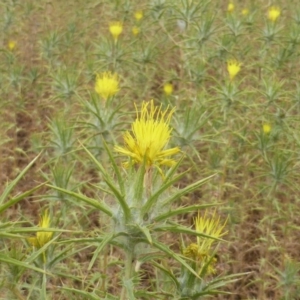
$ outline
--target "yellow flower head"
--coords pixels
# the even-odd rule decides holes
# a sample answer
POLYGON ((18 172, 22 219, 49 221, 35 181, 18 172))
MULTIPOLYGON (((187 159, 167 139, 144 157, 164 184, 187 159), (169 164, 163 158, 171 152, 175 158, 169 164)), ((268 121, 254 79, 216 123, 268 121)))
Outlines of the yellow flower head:
MULTIPOLYGON (((141 112, 137 114, 137 118, 132 125, 132 133, 127 131, 124 135, 125 147, 116 146, 115 151, 132 159, 133 163, 141 164, 145 163, 147 167, 156 166, 161 173, 160 165, 172 166, 175 162, 174 160, 166 157, 174 155, 181 150, 177 147, 169 149, 165 149, 170 139, 172 130, 169 125, 173 113, 175 109, 162 111, 161 106, 155 106, 153 100, 149 102, 143 102, 141 112)), ((124 166, 129 166, 128 161, 124 166)))
POLYGON ((112 74, 109 72, 105 72, 101 74, 97 74, 95 86, 95 91, 105 100, 106 100, 110 97, 115 95, 119 90, 119 80, 117 74, 112 74))
POLYGON ((241 63, 237 62, 239 61, 233 60, 229 60, 227 63, 227 70, 229 74, 230 78, 230 80, 233 80, 235 77, 239 72, 241 67, 241 63))
MULTIPOLYGON (((34 247, 39 248, 43 247, 46 244, 52 239, 53 233, 53 232, 42 231, 36 233, 36 237, 33 237, 28 239, 29 241, 34 247)), ((41 228, 49 228, 50 226, 50 218, 48 212, 48 210, 46 210, 43 214, 40 219, 39 225, 37 225, 41 228)))
POLYGON ((215 270, 214 266, 217 260, 206 252, 203 252, 199 246, 199 245, 195 243, 191 243, 188 247, 183 250, 183 255, 186 257, 191 259, 196 262, 200 272, 203 267, 208 263, 210 264, 207 266, 207 273, 210 274, 214 274, 215 270))
POLYGON ((266 123, 264 124, 263 125, 263 131, 265 134, 269 134, 271 132, 271 128, 272 129, 270 124, 266 123))
POLYGON ((135 19, 138 21, 140 21, 143 17, 143 11, 136 11, 134 14, 135 19))
MULTIPOLYGON (((206 235, 212 236, 214 238, 219 238, 226 234, 228 232, 223 232, 223 230, 227 222, 226 220, 222 226, 220 223, 220 217, 216 217, 216 212, 215 210, 211 218, 210 219, 207 215, 207 210, 204 215, 205 216, 200 216, 199 212, 198 215, 194 220, 196 229, 197 232, 202 233, 206 235)), ((202 252, 209 252, 213 243, 217 241, 216 240, 211 238, 201 237, 197 237, 197 243, 202 252)))
POLYGON ((277 18, 280 16, 281 12, 279 8, 275 6, 273 6, 269 8, 268 13, 268 19, 273 22, 276 22, 277 18))
POLYGON ((164 92, 167 96, 168 96, 172 94, 173 92, 173 85, 171 83, 167 83, 163 86, 164 92))
POLYGON ((249 13, 249 9, 245 8, 244 8, 241 13, 242 13, 243 16, 247 16, 249 13))
POLYGON ((134 36, 136 36, 140 33, 140 29, 136 26, 133 26, 132 28, 132 32, 134 36))
POLYGON ((121 22, 114 22, 110 24, 109 29, 110 32, 115 40, 116 42, 119 36, 122 32, 123 30, 123 26, 121 22))
POLYGON ((8 44, 7 45, 9 50, 12 51, 14 50, 16 46, 16 42, 12 40, 9 40, 8 44))
MULTIPOLYGON (((212 257, 211 249, 212 245, 216 240, 206 237, 197 237, 197 243, 193 243, 183 250, 183 255, 186 257, 191 259, 196 262, 196 266, 200 273, 205 266, 207 274, 214 274, 215 270, 214 266, 216 262, 216 258, 212 257)), ((214 238, 220 238, 228 232, 223 232, 226 222, 222 226, 220 223, 220 217, 216 218, 216 210, 211 218, 207 217, 207 211, 202 218, 198 212, 198 216, 194 220, 195 226, 196 231, 203 234, 211 236, 214 238)))
POLYGON ((233 12, 235 8, 234 4, 231 2, 228 4, 227 10, 229 13, 233 12))

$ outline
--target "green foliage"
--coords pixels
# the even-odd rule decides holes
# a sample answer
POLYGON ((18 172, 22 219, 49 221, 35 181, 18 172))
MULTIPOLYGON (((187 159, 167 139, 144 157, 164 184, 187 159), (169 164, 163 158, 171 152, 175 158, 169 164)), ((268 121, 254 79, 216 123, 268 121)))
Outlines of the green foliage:
MULTIPOLYGON (((249 1, 173 0, 57 1, 12 0, 0 2, 0 68, 0 103, 1 113, 0 136, 0 214, 1 260, 0 277, 1 299, 179 299, 296 299, 299 294, 299 274, 300 248, 297 242, 299 229, 299 131, 300 87, 299 83, 300 7, 297 1, 249 1), (147 160, 137 162, 134 155, 148 155, 161 138, 159 134, 149 143, 150 130, 140 133, 141 139, 134 145, 126 145, 126 131, 136 137, 135 114, 141 114, 141 102, 152 100, 162 111, 175 109, 170 124, 170 138, 158 153, 162 154, 154 168, 147 160), (195 216, 205 210, 209 216, 213 206, 219 219, 227 221, 224 237, 195 230, 195 216), (105 86, 102 94, 96 82, 103 72, 117 79, 117 86, 105 86), (200 246, 202 240, 215 242, 214 247, 205 254, 200 246), (172 156, 172 161, 163 153, 175 147, 180 147, 180 154, 172 156), (130 159, 124 159, 124 153, 114 150, 117 145, 131 151, 130 159), (121 26, 121 32, 111 33, 111 24, 121 26), (42 245, 36 242, 38 237, 51 237, 42 245), (49 213, 49 223, 40 217, 49 213), (114 88, 113 94, 104 89, 114 88), (170 90, 164 90, 168 82, 170 90)), ((161 116, 155 116, 154 124, 159 123, 161 116)))

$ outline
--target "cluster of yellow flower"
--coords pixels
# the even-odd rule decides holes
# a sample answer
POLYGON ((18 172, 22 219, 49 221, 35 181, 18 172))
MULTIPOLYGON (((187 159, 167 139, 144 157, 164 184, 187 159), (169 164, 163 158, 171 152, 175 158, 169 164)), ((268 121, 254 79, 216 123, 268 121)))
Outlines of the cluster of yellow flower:
MULTIPOLYGON (((275 22, 277 20, 281 13, 280 8, 276 6, 271 6, 268 11, 268 12, 267 16, 270 21, 275 22)), ((227 8, 227 12, 230 13, 231 13, 235 10, 235 6, 233 2, 231 0, 228 4, 227 8)), ((245 8, 243 8, 241 13, 245 16, 249 14, 249 9, 245 8)))

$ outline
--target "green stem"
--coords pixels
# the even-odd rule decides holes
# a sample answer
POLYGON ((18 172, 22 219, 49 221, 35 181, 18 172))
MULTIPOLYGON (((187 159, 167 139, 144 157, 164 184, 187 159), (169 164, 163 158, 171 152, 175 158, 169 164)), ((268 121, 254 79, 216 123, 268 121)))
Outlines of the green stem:
POLYGON ((44 273, 42 275, 42 282, 41 295, 41 299, 43 300, 47 300, 47 292, 46 288, 47 284, 46 266, 46 265, 45 261, 43 265, 44 273))
POLYGON ((132 278, 133 270, 133 260, 134 256, 133 251, 135 249, 130 249, 126 251, 125 266, 125 276, 123 284, 122 291, 121 295, 120 300, 124 300, 128 299, 127 296, 127 289, 125 284, 124 283, 128 281, 132 278))

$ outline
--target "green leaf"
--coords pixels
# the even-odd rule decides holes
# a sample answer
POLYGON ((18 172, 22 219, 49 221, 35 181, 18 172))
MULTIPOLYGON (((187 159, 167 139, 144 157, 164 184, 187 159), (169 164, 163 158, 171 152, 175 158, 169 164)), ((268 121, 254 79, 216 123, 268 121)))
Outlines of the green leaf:
POLYGON ((84 296, 84 299, 91 300, 104 300, 101 298, 94 294, 96 293, 87 292, 83 290, 79 290, 74 288, 62 287, 61 288, 62 290, 66 290, 67 291, 72 292, 79 295, 84 296))
POLYGON ((151 264, 162 271, 165 274, 171 279, 176 286, 177 290, 180 286, 180 285, 177 279, 173 274, 173 273, 160 264, 154 261, 151 261, 151 264))
MULTIPOLYGON (((26 262, 23 262, 10 257, 6 256, 2 254, 0 254, 0 261, 6 263, 18 266, 18 267, 22 267, 24 268, 33 270, 41 273, 45 273, 45 271, 39 268, 32 266, 26 262)), ((46 274, 51 275, 50 273, 46 273, 46 274)))
POLYGON ((154 222, 159 222, 163 220, 168 219, 173 216, 177 215, 191 212, 204 209, 209 207, 218 205, 221 203, 217 203, 213 204, 209 204, 195 205, 185 207, 181 207, 179 208, 160 215, 155 218, 154 217, 154 222))
POLYGON ((213 177, 215 176, 215 174, 200 180, 182 189, 178 190, 178 192, 174 194, 163 202, 162 205, 163 206, 167 205, 179 199, 184 195, 189 193, 197 189, 202 185, 213 177))
POLYGON ((198 278, 199 278, 198 274, 189 266, 183 258, 171 250, 164 244, 154 240, 153 242, 153 246, 157 248, 165 253, 169 256, 176 260, 177 261, 183 266, 187 269, 195 276, 198 278))
POLYGON ((102 139, 103 144, 108 154, 109 158, 114 170, 117 177, 121 193, 122 194, 124 194, 124 181, 122 175, 121 175, 119 167, 118 167, 112 154, 104 139, 102 139))
POLYGON ((204 286, 202 290, 198 292, 194 295, 193 299, 198 299, 198 297, 208 295, 227 294, 232 294, 232 293, 224 291, 219 290, 219 288, 223 287, 231 283, 233 283, 240 279, 239 277, 249 274, 251 272, 248 272, 244 273, 234 274, 226 276, 222 276, 215 278, 214 278, 207 283, 206 286, 204 286))
POLYGON ((177 162, 175 165, 170 168, 166 174, 165 178, 164 179, 165 182, 168 182, 172 177, 175 173, 179 167, 181 163, 183 160, 184 156, 182 156, 177 162))
POLYGON ((51 244, 55 242, 59 237, 59 235, 58 235, 53 238, 47 243, 42 247, 36 251, 33 251, 30 257, 28 257, 26 261, 29 263, 31 263, 35 261, 39 255, 43 254, 51 244))
POLYGON ((70 196, 74 197, 99 210, 111 217, 113 216, 113 213, 108 206, 103 203, 101 203, 97 201, 96 200, 83 195, 83 194, 76 193, 65 189, 50 185, 46 185, 49 187, 55 190, 57 190, 66 194, 70 196))
POLYGON ((11 199, 5 203, 0 206, 0 214, 8 208, 17 203, 37 190, 44 185, 46 184, 44 183, 38 186, 15 197, 11 199))
POLYGON ((173 223, 173 221, 171 225, 159 225, 155 228, 154 226, 153 230, 156 231, 162 231, 178 233, 190 234, 195 235, 201 237, 210 238, 219 241, 224 241, 224 240, 208 235, 188 228, 179 224, 173 223))
POLYGON ((0 204, 2 204, 8 196, 10 193, 20 180, 32 166, 34 164, 41 154, 41 153, 37 155, 20 173, 5 189, 0 197, 0 204))
POLYGON ((139 228, 140 232, 141 230, 142 232, 146 238, 149 244, 152 245, 152 238, 150 232, 148 228, 144 226, 140 226, 139 224, 135 224, 135 226, 139 228))
POLYGON ((143 215, 149 212, 152 206, 155 205, 156 202, 159 196, 166 190, 176 182, 180 180, 188 171, 186 171, 176 176, 173 180, 165 181, 161 186, 147 201, 143 206, 141 210, 142 214, 143 215))
POLYGON ((130 210, 127 203, 126 204, 125 198, 122 193, 122 191, 120 192, 114 184, 112 179, 109 175, 105 170, 101 164, 93 155, 88 149, 81 144, 83 148, 84 149, 95 164, 103 175, 103 178, 117 199, 124 213, 125 218, 127 221, 130 220, 130 210))
POLYGON ((112 233, 110 233, 103 237, 103 239, 95 251, 88 267, 88 270, 91 270, 99 254, 106 245, 110 243, 110 241, 114 239, 115 237, 116 236, 112 233))

